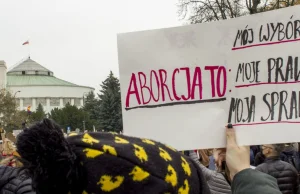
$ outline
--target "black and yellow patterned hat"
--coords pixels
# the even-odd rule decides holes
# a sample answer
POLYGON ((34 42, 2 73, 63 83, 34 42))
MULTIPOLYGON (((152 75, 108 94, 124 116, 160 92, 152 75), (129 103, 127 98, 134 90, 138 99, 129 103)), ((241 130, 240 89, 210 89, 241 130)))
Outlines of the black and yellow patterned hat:
POLYGON ((190 159, 171 147, 165 145, 148 139, 144 139, 125 136, 119 134, 107 133, 87 133, 79 135, 71 133, 67 140, 74 150, 76 155, 80 158, 81 164, 85 170, 86 187, 82 194, 102 193, 113 194, 168 194, 206 194, 210 193, 205 180, 199 167, 190 159))

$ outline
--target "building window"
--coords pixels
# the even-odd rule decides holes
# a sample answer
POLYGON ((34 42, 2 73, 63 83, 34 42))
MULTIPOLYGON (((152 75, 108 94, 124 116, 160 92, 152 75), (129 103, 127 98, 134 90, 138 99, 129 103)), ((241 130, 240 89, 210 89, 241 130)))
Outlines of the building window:
POLYGON ((46 98, 37 98, 36 101, 36 105, 37 107, 40 103, 44 108, 47 104, 47 102, 46 98))
POLYGON ((50 106, 60 106, 60 99, 58 98, 51 98, 50 101, 50 106))
POLYGON ((64 98, 63 100, 63 104, 64 106, 69 103, 71 106, 71 98, 64 98))
POLYGON ((74 105, 77 106, 81 106, 81 102, 80 104, 81 98, 75 98, 74 101, 74 105))
POLYGON ((22 75, 25 75, 25 71, 22 71, 22 75))
POLYGON ((30 98, 24 98, 23 101, 23 106, 26 107, 31 106, 32 102, 32 99, 30 98))
POLYGON ((35 74, 38 75, 38 71, 35 71, 35 74))
POLYGON ((52 75, 50 73, 50 72, 48 72, 48 76, 52 75))

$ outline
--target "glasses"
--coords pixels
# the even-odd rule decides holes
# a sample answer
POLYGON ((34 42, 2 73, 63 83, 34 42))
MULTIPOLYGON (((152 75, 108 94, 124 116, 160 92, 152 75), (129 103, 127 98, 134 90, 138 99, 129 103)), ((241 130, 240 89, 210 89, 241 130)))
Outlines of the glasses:
POLYGON ((267 148, 272 149, 274 148, 262 145, 261 148, 263 150, 267 148))

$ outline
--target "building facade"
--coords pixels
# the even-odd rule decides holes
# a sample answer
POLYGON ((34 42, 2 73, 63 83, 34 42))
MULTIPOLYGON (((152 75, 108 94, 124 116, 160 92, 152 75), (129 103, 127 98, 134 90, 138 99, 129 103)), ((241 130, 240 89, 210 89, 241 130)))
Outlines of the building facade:
POLYGON ((82 107, 84 102, 84 98, 89 92, 94 91, 94 88, 85 86, 80 86, 63 80, 55 77, 53 72, 49 70, 33 60, 29 58, 23 61, 15 66, 11 70, 7 71, 6 65, 4 61, 0 61, 0 87, 8 89, 16 98, 20 110, 26 110, 28 106, 31 106, 31 110, 35 111, 38 105, 41 104, 46 112, 50 112, 53 108, 60 108, 64 107, 68 103, 69 103, 78 107, 82 107))

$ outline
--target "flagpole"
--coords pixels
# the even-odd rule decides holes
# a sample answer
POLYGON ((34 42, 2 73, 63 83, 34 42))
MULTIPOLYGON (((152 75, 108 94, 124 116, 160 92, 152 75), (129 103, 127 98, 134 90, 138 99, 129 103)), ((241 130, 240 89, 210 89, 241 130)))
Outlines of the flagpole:
POLYGON ((29 41, 28 47, 28 51, 29 57, 30 59, 30 39, 28 37, 28 43, 29 41))
POLYGON ((29 39, 21 45, 25 46, 24 45, 28 46, 28 56, 30 59, 30 44, 29 39))

